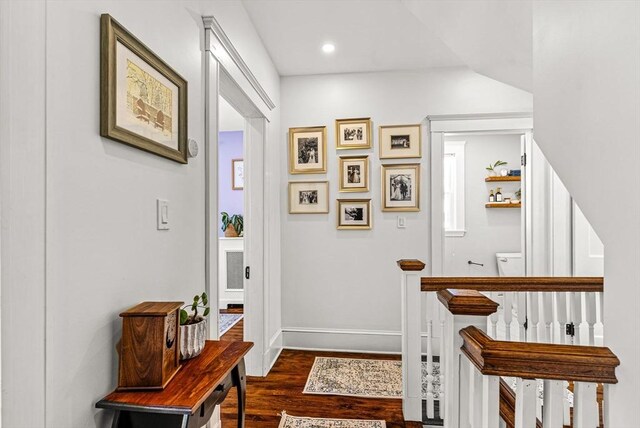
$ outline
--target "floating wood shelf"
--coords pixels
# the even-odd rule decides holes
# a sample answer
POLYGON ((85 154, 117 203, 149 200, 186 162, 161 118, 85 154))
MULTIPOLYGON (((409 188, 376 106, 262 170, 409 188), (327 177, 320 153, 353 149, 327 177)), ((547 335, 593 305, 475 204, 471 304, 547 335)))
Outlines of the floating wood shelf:
POLYGON ((486 177, 485 180, 487 182, 517 182, 521 181, 521 177, 519 176, 497 176, 493 177, 486 177))
POLYGON ((487 208, 521 208, 521 203, 486 203, 485 206, 487 208))

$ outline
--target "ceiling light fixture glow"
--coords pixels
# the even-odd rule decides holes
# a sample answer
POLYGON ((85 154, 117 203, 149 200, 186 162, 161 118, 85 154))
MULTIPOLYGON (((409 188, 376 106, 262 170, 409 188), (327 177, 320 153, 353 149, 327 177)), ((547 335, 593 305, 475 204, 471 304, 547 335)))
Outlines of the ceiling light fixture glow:
POLYGON ((325 43, 322 47, 322 51, 327 54, 331 53, 335 51, 335 45, 331 43, 325 43))

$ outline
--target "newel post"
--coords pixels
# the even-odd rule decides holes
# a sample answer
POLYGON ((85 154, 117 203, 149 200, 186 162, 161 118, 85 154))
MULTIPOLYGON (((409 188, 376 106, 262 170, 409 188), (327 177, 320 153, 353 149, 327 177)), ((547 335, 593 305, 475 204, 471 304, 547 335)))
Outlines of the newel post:
POLYGON ((422 388, 421 369, 421 288, 420 273, 426 265, 418 260, 400 260, 396 262, 402 271, 401 278, 401 317, 402 345, 402 370, 403 392, 403 412, 405 421, 422 421, 422 401, 421 392, 422 388))

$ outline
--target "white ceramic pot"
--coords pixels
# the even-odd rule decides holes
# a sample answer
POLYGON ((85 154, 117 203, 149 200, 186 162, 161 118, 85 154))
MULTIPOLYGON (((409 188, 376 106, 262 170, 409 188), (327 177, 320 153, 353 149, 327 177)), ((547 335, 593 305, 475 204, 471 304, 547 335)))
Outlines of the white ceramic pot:
POLYGON ((180 355, 181 360, 184 360, 196 357, 201 353, 204 347, 206 338, 206 319, 204 319, 196 324, 186 325, 180 325, 180 355))

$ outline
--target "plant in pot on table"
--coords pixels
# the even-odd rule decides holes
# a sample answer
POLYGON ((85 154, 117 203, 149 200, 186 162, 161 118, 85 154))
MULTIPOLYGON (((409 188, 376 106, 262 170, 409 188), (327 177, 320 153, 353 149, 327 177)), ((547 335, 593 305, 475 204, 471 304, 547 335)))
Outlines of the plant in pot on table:
POLYGON ((202 351, 204 347, 206 338, 206 317, 209 313, 210 309, 208 305, 208 295, 204 292, 200 295, 194 296, 193 303, 184 306, 180 311, 180 352, 182 360, 193 358, 199 355, 202 351), (198 312, 198 308, 204 309, 201 316, 198 312), (191 314, 185 309, 190 308, 191 314))
POLYGON ((225 232, 225 237, 237 237, 243 235, 243 216, 239 214, 235 214, 231 216, 225 212, 221 212, 222 220, 222 231, 225 232))

